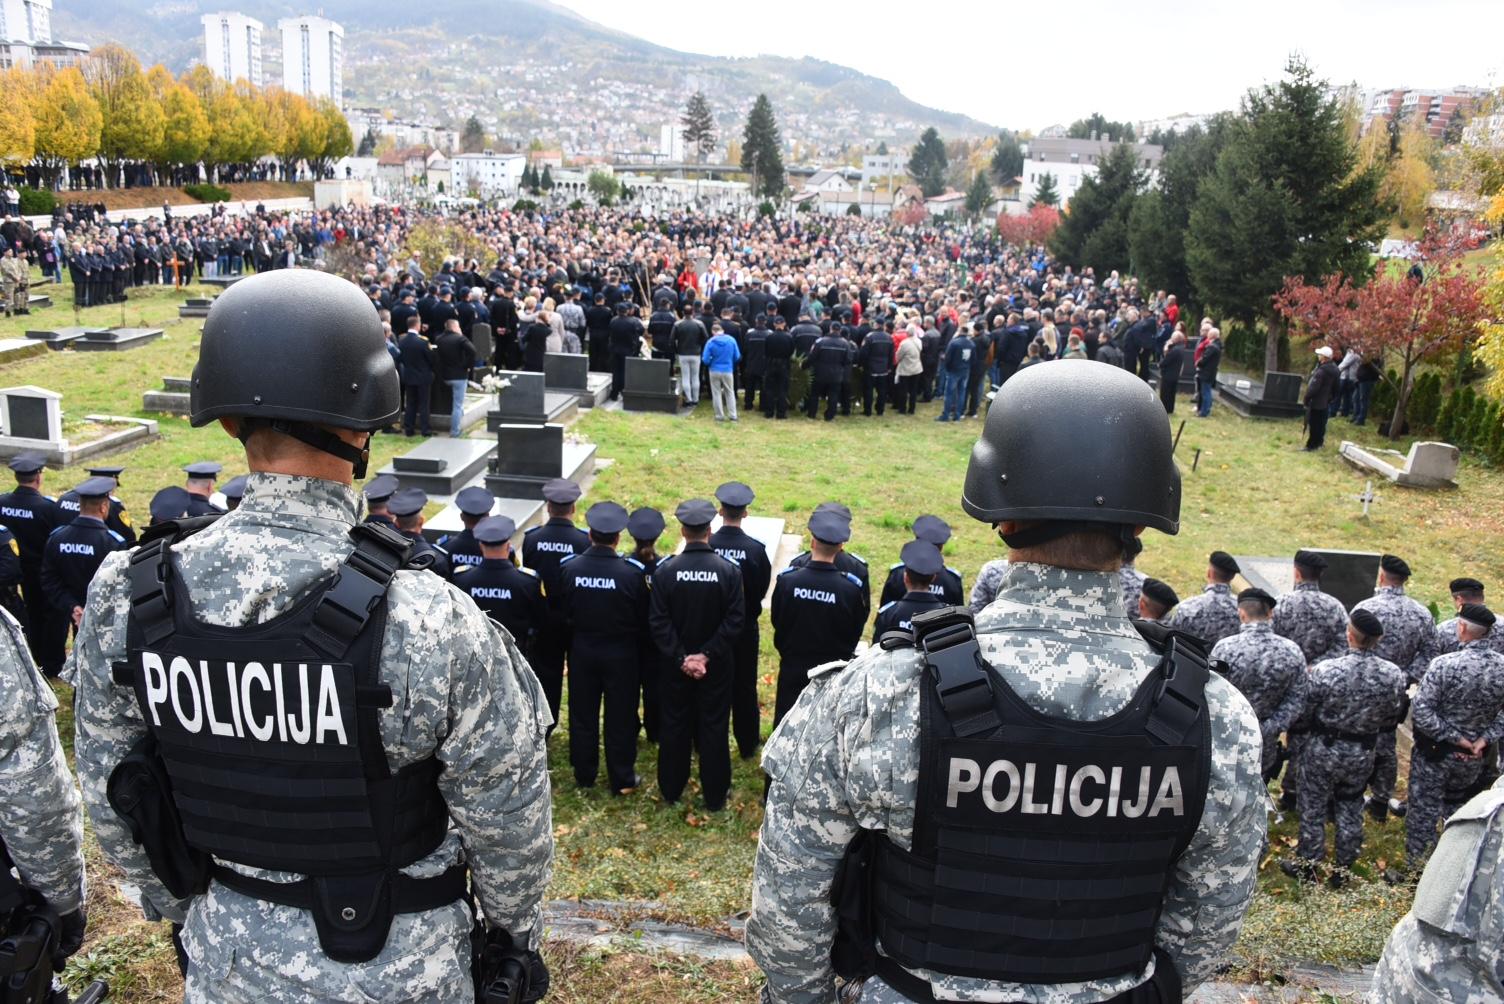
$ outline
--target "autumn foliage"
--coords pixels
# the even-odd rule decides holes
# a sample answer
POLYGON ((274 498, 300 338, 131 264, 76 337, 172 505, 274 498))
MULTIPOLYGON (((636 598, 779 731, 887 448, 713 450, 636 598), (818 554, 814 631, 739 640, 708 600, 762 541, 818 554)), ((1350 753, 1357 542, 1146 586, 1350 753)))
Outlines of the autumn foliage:
POLYGON ((1433 229, 1426 234, 1412 263, 1393 261, 1369 283, 1356 287, 1341 273, 1317 284, 1307 284, 1302 277, 1287 277, 1283 288, 1274 298, 1274 307, 1291 325, 1293 334, 1320 339, 1345 349, 1354 349, 1386 371, 1391 363, 1397 368, 1396 408, 1387 433, 1395 438, 1403 428, 1418 365, 1460 351, 1476 337, 1486 314, 1483 281, 1461 258, 1476 242, 1467 234, 1433 229))
POLYGON ((996 224, 999 237, 1007 244, 1022 247, 1043 245, 1060 224, 1061 216, 1058 208, 1041 204, 1033 207, 1025 215, 1010 215, 1006 211, 998 215, 996 224))

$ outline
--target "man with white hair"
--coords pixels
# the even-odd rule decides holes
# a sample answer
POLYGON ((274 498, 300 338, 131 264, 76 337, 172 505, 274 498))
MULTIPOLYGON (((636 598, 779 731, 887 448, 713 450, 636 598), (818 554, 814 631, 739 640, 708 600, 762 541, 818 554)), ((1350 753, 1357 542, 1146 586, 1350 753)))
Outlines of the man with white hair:
POLYGON ((1309 377, 1304 399, 1308 437, 1303 449, 1308 453, 1322 448, 1329 414, 1329 409, 1340 383, 1339 371, 1333 360, 1334 351, 1329 346, 1320 346, 1315 353, 1319 362, 1309 377))

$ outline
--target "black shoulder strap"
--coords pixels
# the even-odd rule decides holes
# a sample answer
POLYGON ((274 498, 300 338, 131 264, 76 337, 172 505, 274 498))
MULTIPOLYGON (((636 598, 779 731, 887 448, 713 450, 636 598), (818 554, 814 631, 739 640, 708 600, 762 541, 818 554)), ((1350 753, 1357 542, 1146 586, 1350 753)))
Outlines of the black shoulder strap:
MULTIPOLYGON (((23 887, 12 872, 13 863, 2 836, 0 838, 0 919, 8 918, 11 913, 23 904, 23 887)), ((0 934, 8 933, 0 930, 0 934)))
POLYGON ((395 573, 407 563, 413 543, 395 531, 381 524, 362 522, 348 532, 356 547, 342 564, 334 579, 314 610, 311 627, 304 640, 328 657, 340 657, 347 651, 383 600, 395 573))
POLYGON ((969 609, 960 607, 942 607, 914 616, 911 621, 915 643, 924 655, 927 670, 931 674, 943 714, 959 737, 967 737, 996 731, 1001 725, 994 703, 990 675, 975 636, 974 616, 969 609))
POLYGON ((1167 645, 1157 671, 1161 676, 1145 731, 1158 742, 1168 745, 1182 744, 1200 723, 1205 702, 1204 690, 1209 676, 1208 663, 1198 643, 1179 632, 1171 632, 1166 635, 1167 645))

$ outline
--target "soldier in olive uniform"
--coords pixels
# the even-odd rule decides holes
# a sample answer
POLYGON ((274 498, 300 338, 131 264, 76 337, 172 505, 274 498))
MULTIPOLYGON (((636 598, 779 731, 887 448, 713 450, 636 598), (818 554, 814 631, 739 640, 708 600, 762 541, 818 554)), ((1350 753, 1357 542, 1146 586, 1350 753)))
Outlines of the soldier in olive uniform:
POLYGON ((1210 555, 1207 573, 1207 584, 1202 593, 1181 602, 1169 622, 1170 627, 1202 639, 1208 647, 1237 633, 1239 627, 1238 608, 1229 584, 1240 570, 1236 561, 1227 552, 1215 551, 1210 555))
POLYGON ((1270 614, 1277 608, 1275 599, 1262 589, 1250 588, 1238 593, 1239 614, 1241 622, 1239 633, 1216 643, 1211 652, 1212 661, 1225 664, 1224 674, 1248 699, 1259 719, 1263 742, 1263 768, 1266 781, 1272 778, 1278 768, 1279 736, 1292 726, 1304 709, 1307 679, 1305 659, 1296 644, 1273 633, 1270 614))
POLYGON ((399 413, 398 383, 376 314, 354 283, 311 270, 284 269, 248 277, 219 296, 206 321, 189 406, 196 428, 216 422, 243 443, 251 473, 242 507, 197 532, 168 534, 106 559, 91 588, 71 667, 77 679, 77 766, 100 848, 151 910, 183 925, 189 1004, 315 1001, 473 1001, 473 902, 494 946, 529 977, 521 999, 538 1000, 548 987, 539 948, 542 896, 550 877, 553 846, 545 736, 549 718, 541 691, 514 643, 457 590, 433 574, 406 569, 407 543, 389 529, 361 523, 354 481, 364 476, 370 436, 399 413), (141 811, 172 799, 182 826, 143 825, 141 811), (154 782, 161 770, 171 779, 170 793, 154 782))
POLYGON ((915 620, 924 647, 883 645, 850 663, 820 668, 766 746, 763 762, 772 782, 758 848, 747 947, 767 975, 767 1004, 834 1001, 833 947, 840 945, 842 972, 866 977, 857 994, 864 1004, 936 999, 1085 1002, 1183 999, 1222 965, 1253 893, 1264 825, 1258 722, 1246 700, 1177 639, 1151 644, 1124 615, 1118 574, 1124 541, 1146 527, 1178 531, 1179 483, 1162 408, 1143 382, 1115 367, 1034 366, 1020 372, 996 395, 968 471, 962 506, 1000 531, 1010 551, 1010 566, 999 596, 978 615, 974 636, 963 611, 942 611, 915 620), (1129 750, 1161 750, 1155 731, 1172 745, 1194 732, 1178 803, 1129 750), (869 861, 871 880, 869 900, 856 882, 839 886, 840 916, 830 898, 848 849, 869 861), (1153 697, 1170 675, 1191 710, 1172 727, 1158 727, 1168 707, 1153 697), (1050 740, 997 738, 1024 720, 1050 740), (1127 904, 1120 857, 1139 861, 1127 904), (1103 728, 1124 730, 1114 740, 1094 737, 1103 728))

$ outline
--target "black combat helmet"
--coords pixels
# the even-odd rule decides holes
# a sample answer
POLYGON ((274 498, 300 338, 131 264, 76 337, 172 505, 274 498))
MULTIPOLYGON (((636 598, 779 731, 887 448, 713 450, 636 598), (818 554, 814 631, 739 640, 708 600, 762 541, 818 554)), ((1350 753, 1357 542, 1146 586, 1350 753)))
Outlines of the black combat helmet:
MULTIPOLYGON (((1044 521, 1056 524, 1060 533, 1082 526, 1152 527, 1169 534, 1178 533, 1182 481, 1173 460, 1171 439, 1164 410, 1147 383, 1119 367, 1103 364, 1061 362, 1021 369, 1004 384, 990 407, 982 434, 973 449, 966 477, 962 506, 968 514, 984 522, 1044 521)), ((1027 546, 1042 539, 1016 543, 1009 535, 1011 546, 1027 546)))
POLYGON ((364 477, 362 453, 318 426, 369 431, 388 425, 400 412, 400 387, 377 314, 358 286, 332 275, 307 269, 285 269, 258 274, 238 281, 216 299, 206 320, 190 392, 190 421, 195 428, 224 417, 248 419, 242 439, 259 427, 269 427, 357 464, 357 477, 364 477))

